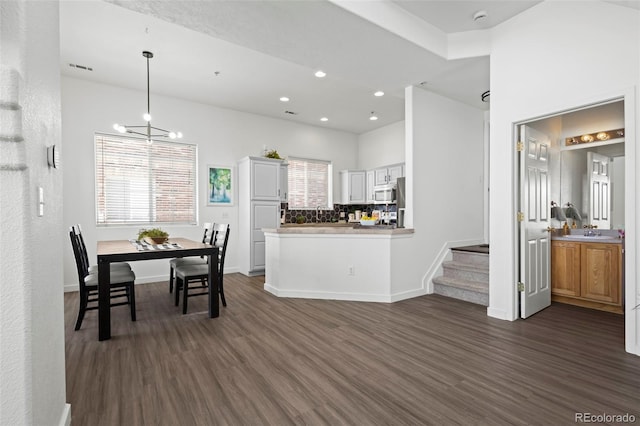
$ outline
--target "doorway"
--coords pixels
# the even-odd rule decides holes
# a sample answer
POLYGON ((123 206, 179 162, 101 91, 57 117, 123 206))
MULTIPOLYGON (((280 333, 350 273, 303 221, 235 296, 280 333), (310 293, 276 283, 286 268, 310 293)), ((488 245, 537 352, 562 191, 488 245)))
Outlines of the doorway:
MULTIPOLYGON (((584 283, 593 281, 580 265, 580 260, 592 261, 595 250, 580 254, 586 244, 563 241, 556 235, 568 235, 570 240, 579 241, 583 231, 592 235, 600 234, 616 236, 625 230, 625 211, 634 211, 633 205, 625 206, 625 188, 631 174, 625 173, 625 164, 632 156, 625 155, 625 98, 614 99, 540 118, 517 123, 519 140, 517 209, 519 218, 518 241, 519 312, 521 318, 526 318, 549 306, 552 300, 598 309, 622 312, 625 292, 622 265, 622 244, 618 244, 619 269, 611 271, 611 279, 622 283, 622 288, 612 287, 616 294, 593 295, 593 286, 584 283), (552 257, 552 244, 558 249, 552 257), (599 303, 588 303, 593 296, 599 303), (554 289, 554 277, 556 284, 562 283, 554 289)), ((597 285, 601 287, 603 277, 598 277, 597 285)), ((611 253, 605 253, 606 259, 610 259, 611 253)), ((605 246, 594 246, 599 249, 605 246)))

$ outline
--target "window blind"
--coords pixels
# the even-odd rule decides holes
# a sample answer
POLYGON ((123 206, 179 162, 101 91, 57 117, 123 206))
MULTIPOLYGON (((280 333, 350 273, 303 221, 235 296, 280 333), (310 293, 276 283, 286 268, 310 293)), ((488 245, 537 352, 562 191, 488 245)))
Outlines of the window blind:
POLYGON ((98 225, 124 224, 150 224, 154 223, 179 224, 195 224, 197 220, 196 210, 196 179, 197 149, 196 145, 165 141, 154 141, 150 144, 143 139, 101 134, 95 134, 96 206, 96 219, 98 225))
POLYGON ((332 167, 329 161, 295 158, 290 157, 287 159, 288 167, 288 204, 290 209, 316 208, 319 207, 328 209, 332 208, 331 185, 331 173, 332 167))

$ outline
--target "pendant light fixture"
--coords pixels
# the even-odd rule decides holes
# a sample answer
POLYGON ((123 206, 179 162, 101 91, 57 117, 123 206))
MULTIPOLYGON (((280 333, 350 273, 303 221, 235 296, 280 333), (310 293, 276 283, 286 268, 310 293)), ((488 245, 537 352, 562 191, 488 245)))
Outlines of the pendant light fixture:
POLYGON ((145 125, 135 126, 115 124, 112 126, 115 130, 121 133, 129 133, 144 136, 146 137, 148 143, 152 143, 154 138, 167 138, 171 139, 180 138, 183 136, 181 132, 176 132, 151 126, 150 101, 149 68, 149 59, 153 58, 153 53, 148 51, 143 51, 142 54, 146 59, 147 65, 147 110, 145 114, 143 114, 143 119, 148 123, 145 125), (140 129, 146 129, 146 132, 141 131, 140 129))

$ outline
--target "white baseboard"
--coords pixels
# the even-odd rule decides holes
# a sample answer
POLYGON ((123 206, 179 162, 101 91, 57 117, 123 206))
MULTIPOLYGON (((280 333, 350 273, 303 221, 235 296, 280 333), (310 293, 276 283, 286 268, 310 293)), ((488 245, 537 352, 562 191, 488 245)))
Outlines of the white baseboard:
MULTIPOLYGON (((143 284, 168 281, 168 274, 164 274, 164 275, 136 277, 135 284, 143 284)), ((79 290, 77 282, 72 284, 64 284, 64 292, 73 292, 79 290)), ((239 272, 239 267, 232 267, 230 268, 225 268, 225 275, 239 272)))
POLYGON ((329 300, 355 301, 360 302, 368 302, 391 303, 415 297, 421 296, 425 294, 424 289, 421 288, 391 295, 379 294, 355 293, 324 292, 318 291, 290 290, 278 289, 264 282, 264 290, 278 297, 310 299, 329 300))
POLYGON ((513 321, 517 319, 518 318, 513 318, 509 315, 507 311, 502 310, 489 307, 487 309, 487 315, 490 317, 508 321, 513 321))
POLYGON ((58 421, 59 426, 70 426, 71 422, 71 408, 70 404, 66 403, 60 418, 59 423, 58 421))

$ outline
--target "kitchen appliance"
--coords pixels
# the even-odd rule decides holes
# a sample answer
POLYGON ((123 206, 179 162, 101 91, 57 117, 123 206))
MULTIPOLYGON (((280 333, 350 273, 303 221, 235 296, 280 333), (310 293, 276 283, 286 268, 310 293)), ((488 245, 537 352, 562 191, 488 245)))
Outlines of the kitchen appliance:
POLYGON ((397 227, 402 228, 404 227, 405 218, 406 196, 406 177, 398 177, 397 180, 396 194, 397 206, 397 227))
POLYGON ((373 204, 390 204, 396 202, 396 184, 387 184, 383 185, 374 186, 373 193, 373 204))

